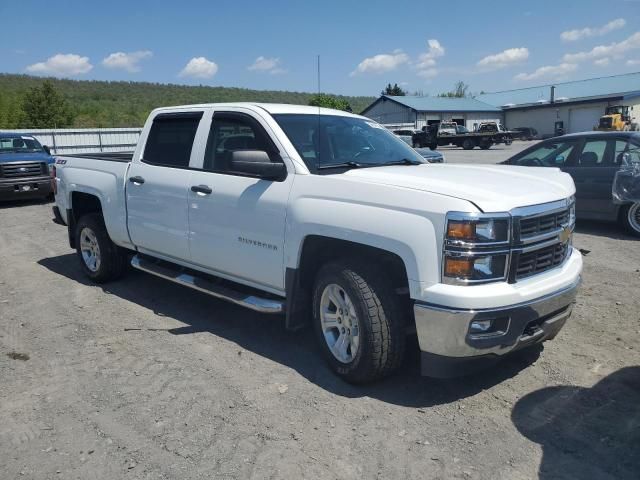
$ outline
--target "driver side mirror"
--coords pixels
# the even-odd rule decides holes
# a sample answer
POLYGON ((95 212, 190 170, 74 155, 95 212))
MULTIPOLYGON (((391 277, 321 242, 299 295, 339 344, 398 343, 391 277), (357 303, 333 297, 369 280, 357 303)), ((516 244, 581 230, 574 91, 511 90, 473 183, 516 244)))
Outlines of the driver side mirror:
POLYGON ((239 150, 231 152, 230 169, 232 171, 258 177, 265 180, 282 181, 286 178, 287 171, 286 166, 283 162, 272 162, 267 152, 260 150, 239 150))
POLYGON ((45 152, 49 155, 51 155, 51 153, 50 149, 47 145, 43 145, 42 147, 45 152))

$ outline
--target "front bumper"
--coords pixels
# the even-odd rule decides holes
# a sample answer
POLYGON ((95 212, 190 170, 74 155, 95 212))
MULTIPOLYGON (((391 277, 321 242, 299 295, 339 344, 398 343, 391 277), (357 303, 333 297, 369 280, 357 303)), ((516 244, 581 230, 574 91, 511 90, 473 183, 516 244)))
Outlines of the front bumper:
POLYGON ((557 292, 519 304, 492 309, 458 309, 416 302, 414 308, 417 333, 422 355, 422 371, 424 375, 439 377, 455 376, 466 372, 471 360, 493 359, 522 348, 554 338, 563 326, 571 314, 580 281, 578 277, 574 283, 557 292), (485 333, 471 332, 471 325, 475 322, 485 323, 489 320, 494 327, 485 333))
POLYGON ((4 179, 0 179, 0 200, 14 200, 38 198, 46 197, 52 193, 51 178, 40 176, 38 177, 19 178, 8 180, 4 179))

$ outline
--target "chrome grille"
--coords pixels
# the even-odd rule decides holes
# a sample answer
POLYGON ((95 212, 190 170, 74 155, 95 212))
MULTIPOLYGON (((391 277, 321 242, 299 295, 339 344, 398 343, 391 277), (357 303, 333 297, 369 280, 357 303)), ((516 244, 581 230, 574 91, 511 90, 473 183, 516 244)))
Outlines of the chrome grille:
POLYGON ((555 268, 563 263, 569 250, 569 243, 558 243, 552 245, 543 247, 539 249, 519 254, 516 259, 515 272, 515 280, 517 280, 555 268))
POLYGON ((521 218, 519 222, 519 228, 520 240, 523 241, 542 235, 558 232, 566 225, 569 223, 570 216, 569 209, 558 212, 527 218, 521 218))
POLYGON ((23 163, 8 163, 0 164, 0 177, 5 178, 16 178, 36 176, 47 174, 47 165, 43 162, 28 162, 23 163))

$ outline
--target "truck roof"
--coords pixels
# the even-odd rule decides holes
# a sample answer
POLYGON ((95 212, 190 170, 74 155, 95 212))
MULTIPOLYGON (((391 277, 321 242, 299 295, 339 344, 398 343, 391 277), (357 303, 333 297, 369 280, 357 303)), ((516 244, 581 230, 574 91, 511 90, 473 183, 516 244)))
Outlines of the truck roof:
POLYGON ((152 112, 158 112, 170 110, 201 108, 232 107, 240 107, 249 108, 254 110, 261 109, 271 114, 308 114, 335 115, 352 117, 357 118, 366 118, 355 114, 343 111, 326 108, 321 108, 313 106, 285 104, 249 102, 230 102, 228 103, 215 103, 162 107, 156 109, 152 112))

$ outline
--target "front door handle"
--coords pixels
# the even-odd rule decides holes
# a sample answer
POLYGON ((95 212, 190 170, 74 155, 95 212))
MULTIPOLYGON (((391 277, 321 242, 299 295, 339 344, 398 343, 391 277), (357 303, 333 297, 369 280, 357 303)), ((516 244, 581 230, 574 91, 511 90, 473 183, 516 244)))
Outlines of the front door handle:
POLYGON ((205 185, 197 185, 191 187, 191 191, 195 192, 196 193, 204 194, 208 195, 212 193, 212 189, 209 186, 205 185))
POLYGON ((145 180, 143 177, 139 176, 132 176, 134 177, 130 177, 129 180, 131 183, 138 184, 142 184, 146 181, 145 180))

